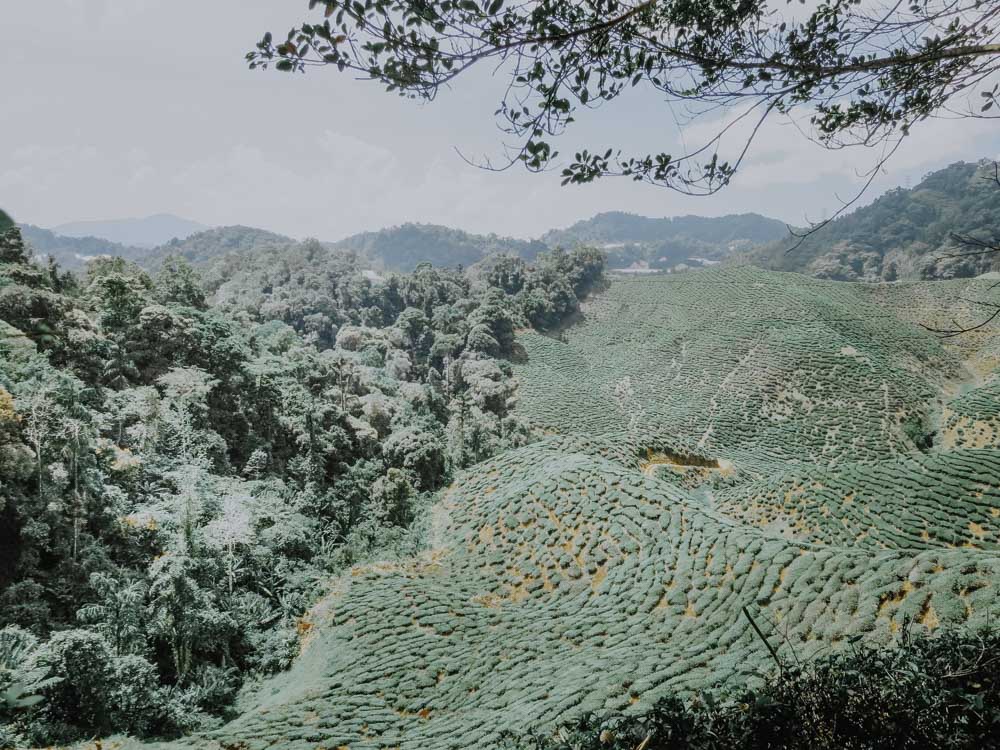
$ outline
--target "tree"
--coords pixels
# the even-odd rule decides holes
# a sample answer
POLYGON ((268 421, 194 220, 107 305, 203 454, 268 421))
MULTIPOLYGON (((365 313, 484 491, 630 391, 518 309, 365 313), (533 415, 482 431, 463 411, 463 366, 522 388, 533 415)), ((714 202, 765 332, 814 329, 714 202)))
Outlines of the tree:
POLYGON ((990 87, 990 77, 1000 71, 1000 45, 997 34, 1000 6, 979 0, 920 0, 877 7, 854 0, 821 0, 812 10, 781 12, 785 0, 592 0, 548 0, 538 3, 510 3, 503 0, 367 0, 310 0, 309 7, 322 6, 324 18, 293 28, 282 42, 268 33, 247 56, 250 67, 295 71, 326 65, 379 82, 402 96, 429 100, 480 61, 507 76, 510 81, 496 114, 502 131, 518 140, 497 169, 519 163, 536 172, 552 166, 558 154, 550 142, 564 133, 582 111, 615 100, 631 87, 641 85, 664 94, 672 112, 691 120, 724 114, 723 123, 706 142, 681 154, 629 154, 614 148, 578 152, 562 172, 564 185, 616 174, 692 194, 711 194, 728 184, 765 119, 808 112, 811 138, 828 149, 854 144, 885 147, 882 163, 917 122, 944 111, 957 112, 963 97, 980 87, 981 114, 968 106, 960 114, 980 117, 997 105, 1000 84, 990 87), (721 152, 725 134, 746 130, 730 157, 721 152))
POLYGON ((55 634, 42 650, 38 660, 55 679, 45 690, 44 712, 53 720, 75 726, 90 733, 104 734, 110 729, 107 687, 113 683, 112 652, 102 635, 85 630, 66 630, 55 634))
POLYGON ((156 292, 161 301, 203 310, 207 307, 201 281, 196 270, 191 266, 183 256, 171 255, 166 258, 155 278, 156 292))
POLYGON ((180 518, 180 540, 186 552, 191 553, 195 545, 195 530, 203 510, 204 486, 210 467, 205 430, 197 429, 207 410, 206 401, 209 393, 218 383, 205 372, 194 368, 174 368, 156 381, 164 390, 164 406, 160 415, 163 434, 170 443, 174 456, 172 478, 177 488, 175 512, 180 518))
POLYGON ((375 514, 380 522, 387 525, 405 527, 411 522, 413 514, 413 502, 414 490, 405 472, 399 469, 391 468, 385 475, 378 478, 371 487, 371 495, 375 514))
POLYGON ((104 573, 95 573, 90 576, 91 588, 98 594, 99 601, 85 605, 78 610, 77 616, 80 621, 94 629, 105 638, 116 656, 138 653, 144 645, 143 618, 143 610, 146 588, 142 581, 122 582, 104 573))
POLYGON ((149 567, 149 616, 148 625, 153 635, 162 639, 169 647, 174 675, 178 683, 183 683, 195 667, 197 651, 220 652, 224 656, 228 649, 228 640, 237 626, 231 617, 218 609, 212 591, 199 580, 205 573, 204 564, 190 556, 182 554, 166 554, 154 561, 149 567))
POLYGON ((497 257, 493 262, 486 275, 487 284, 500 289, 506 294, 511 295, 517 294, 526 284, 526 265, 523 259, 509 254, 504 254, 497 257))
POLYGON ((208 524, 205 531, 209 544, 223 553, 223 559, 229 595, 233 596, 236 576, 240 569, 240 561, 238 555, 238 548, 252 540, 252 520, 248 509, 251 499, 245 494, 231 493, 224 496, 221 501, 220 514, 208 524))
POLYGON ((135 323, 142 308, 148 303, 150 292, 153 286, 152 280, 138 267, 119 257, 94 259, 88 264, 87 271, 88 281, 87 292, 94 305, 99 309, 102 328, 107 332, 125 332, 135 323))

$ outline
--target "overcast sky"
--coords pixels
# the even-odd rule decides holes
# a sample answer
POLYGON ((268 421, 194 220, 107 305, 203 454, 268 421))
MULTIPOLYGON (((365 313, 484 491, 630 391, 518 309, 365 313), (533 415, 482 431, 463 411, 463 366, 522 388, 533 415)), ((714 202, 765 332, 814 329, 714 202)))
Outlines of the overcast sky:
MULTIPOLYGON (((696 199, 622 180, 607 180, 588 186, 560 188, 558 174, 489 173, 467 165, 455 150, 474 156, 497 154, 502 140, 492 118, 501 84, 484 68, 426 105, 388 95, 375 83, 354 81, 332 69, 295 75, 247 70, 243 56, 267 29, 280 34, 309 16, 307 0, 4 0, 0 28, 0 68, 6 95, 0 111, 0 204, 19 221, 49 226, 76 220, 126 218, 168 211, 209 225, 248 224, 292 235, 334 240, 359 231, 413 221, 444 224, 472 231, 529 237, 605 210, 624 210, 655 216, 754 211, 800 225, 831 212, 860 184, 856 173, 871 165, 874 154, 861 150, 826 152, 802 139, 792 127, 777 121, 763 133, 735 184, 716 196, 696 199)), ((635 91, 618 104, 586 117, 559 151, 620 145, 631 151, 674 150, 697 139, 698 128, 680 131, 670 111, 654 93, 635 91)), ((916 130, 867 197, 955 161, 1000 156, 1000 127, 988 121, 929 121, 916 130)))

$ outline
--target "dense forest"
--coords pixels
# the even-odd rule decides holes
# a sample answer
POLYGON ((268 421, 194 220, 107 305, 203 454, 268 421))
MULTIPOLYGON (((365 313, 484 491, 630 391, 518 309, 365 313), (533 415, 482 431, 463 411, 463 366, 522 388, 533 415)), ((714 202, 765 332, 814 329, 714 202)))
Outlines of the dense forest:
POLYGON ((387 229, 354 235, 336 243, 337 248, 349 249, 364 255, 382 269, 409 271, 424 261, 437 266, 472 265, 497 254, 513 254, 530 261, 549 247, 539 240, 521 240, 494 235, 478 235, 442 226, 410 223, 387 229))
POLYGON ((516 328, 557 329, 602 278, 605 257, 595 250, 541 253, 533 264, 502 254, 472 273, 420 265, 410 274, 367 274, 355 256, 311 241, 232 254, 205 268, 205 280, 180 254, 163 258, 153 276, 122 258, 98 258, 77 275, 35 260, 17 228, 8 228, 0 246, 0 747, 55 743, 116 732, 164 736, 215 725, 229 713, 239 688, 289 664, 310 624, 304 615, 333 573, 370 555, 412 552, 419 545, 418 509, 461 468, 533 439, 532 431, 511 412, 518 396, 510 367, 516 328))

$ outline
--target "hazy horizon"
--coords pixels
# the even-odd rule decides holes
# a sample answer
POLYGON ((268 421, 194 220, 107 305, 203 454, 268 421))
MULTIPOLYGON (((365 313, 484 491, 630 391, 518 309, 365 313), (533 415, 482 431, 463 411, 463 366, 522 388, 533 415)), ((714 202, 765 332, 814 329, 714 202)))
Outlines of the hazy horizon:
MULTIPOLYGON (((560 187, 558 172, 536 175, 517 169, 496 173, 471 167, 458 152, 471 157, 497 155, 503 142, 492 117, 503 81, 482 68, 431 103, 421 104, 386 94, 378 84, 355 81, 332 70, 316 70, 305 76, 247 70, 243 57, 265 30, 280 31, 292 21, 310 17, 305 0, 297 5, 226 0, 208 6, 189 0, 138 0, 125 6, 108 1, 57 0, 43 5, 20 2, 6 12, 0 58, 16 83, 23 106, 0 113, 5 136, 0 157, 0 204, 19 221, 42 226, 168 213, 210 226, 244 224, 296 237, 334 239, 409 222, 439 224, 471 232, 530 238, 605 211, 619 210, 655 217, 691 214, 709 216, 753 212, 799 225, 831 215, 861 184, 858 173, 870 167, 878 155, 865 149, 826 152, 777 120, 763 130, 734 184, 713 197, 693 198, 625 180, 605 180, 588 186, 560 187)), ((564 155, 582 147, 624 146, 632 150, 675 150, 707 131, 705 123, 679 129, 670 110, 656 96, 636 89, 611 108, 587 113, 557 145, 564 155)), ((918 181, 923 174, 959 160, 971 161, 1000 154, 1000 136, 987 120, 922 122, 858 204, 868 203, 888 188, 918 181)))

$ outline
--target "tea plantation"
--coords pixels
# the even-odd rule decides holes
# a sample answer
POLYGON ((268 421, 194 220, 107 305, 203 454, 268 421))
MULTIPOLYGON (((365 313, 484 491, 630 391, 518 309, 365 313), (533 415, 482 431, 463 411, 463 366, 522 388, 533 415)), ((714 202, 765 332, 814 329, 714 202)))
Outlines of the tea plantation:
POLYGON ((522 412, 546 434, 540 441, 473 467, 440 496, 427 521, 427 550, 420 558, 359 567, 340 580, 303 625, 302 653, 293 668, 244 697, 244 712, 218 732, 171 747, 264 749, 400 748, 438 750, 492 746, 501 730, 548 729, 592 709, 639 712, 675 692, 756 680, 774 664, 741 611, 746 606, 782 656, 800 659, 845 647, 853 637, 891 643, 906 623, 931 634, 939 628, 981 625, 1000 616, 1000 381, 995 377, 1000 341, 990 330, 948 343, 918 326, 948 314, 976 316, 977 307, 957 300, 1000 297, 987 280, 863 286, 735 267, 668 277, 617 280, 585 306, 583 320, 556 337, 524 332, 518 370, 522 412))

